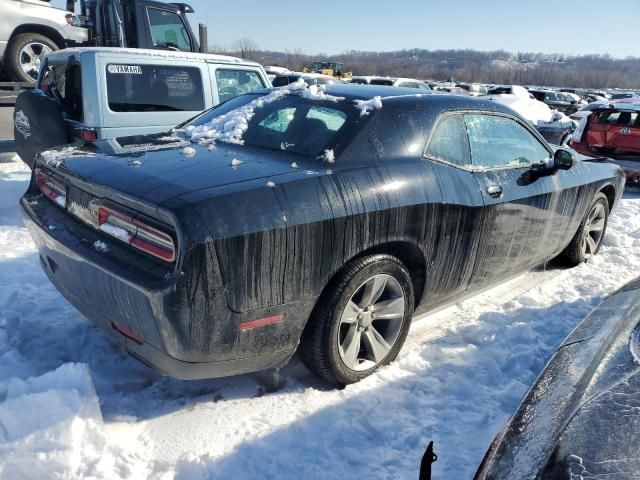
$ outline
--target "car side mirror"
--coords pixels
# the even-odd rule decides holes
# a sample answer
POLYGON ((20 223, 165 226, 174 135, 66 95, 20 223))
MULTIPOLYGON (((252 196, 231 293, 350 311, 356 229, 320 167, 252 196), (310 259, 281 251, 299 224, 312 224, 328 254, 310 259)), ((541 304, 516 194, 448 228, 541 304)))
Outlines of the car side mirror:
POLYGON ((560 148, 554 153, 554 168, 561 170, 568 170, 573 167, 576 161, 574 156, 572 152, 566 149, 560 148))

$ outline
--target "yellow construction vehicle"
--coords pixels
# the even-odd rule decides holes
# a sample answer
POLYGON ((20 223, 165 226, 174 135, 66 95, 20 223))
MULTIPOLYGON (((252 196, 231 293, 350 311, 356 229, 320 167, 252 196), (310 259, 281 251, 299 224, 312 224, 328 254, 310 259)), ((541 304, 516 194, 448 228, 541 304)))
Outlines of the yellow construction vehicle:
POLYGON ((352 72, 344 72, 344 63, 334 62, 330 62, 326 61, 324 62, 314 62, 309 65, 303 69, 303 72, 308 73, 317 73, 341 79, 352 78, 352 72))

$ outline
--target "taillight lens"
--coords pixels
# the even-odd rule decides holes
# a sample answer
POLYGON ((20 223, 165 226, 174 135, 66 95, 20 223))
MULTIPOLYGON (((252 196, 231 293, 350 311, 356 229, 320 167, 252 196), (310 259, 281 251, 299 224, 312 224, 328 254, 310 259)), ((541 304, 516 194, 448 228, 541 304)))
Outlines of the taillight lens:
POLYGON ((35 182, 41 192, 55 203, 65 209, 67 205, 67 198, 65 186, 39 169, 36 169, 35 176, 35 182))
POLYGON ((93 142, 97 140, 98 138, 97 131, 93 129, 82 128, 80 134, 81 137, 84 142, 93 142))
POLYGON ((168 262, 175 261, 175 244, 171 236, 143 222, 138 219, 107 207, 99 206, 97 213, 97 218, 98 228, 105 233, 122 241, 150 255, 168 262))

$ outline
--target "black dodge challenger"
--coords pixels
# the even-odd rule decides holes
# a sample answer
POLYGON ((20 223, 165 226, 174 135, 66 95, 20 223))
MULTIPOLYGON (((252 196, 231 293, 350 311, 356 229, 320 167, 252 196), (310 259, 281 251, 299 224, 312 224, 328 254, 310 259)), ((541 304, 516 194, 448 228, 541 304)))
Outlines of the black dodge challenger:
POLYGON ((451 95, 421 95, 412 89, 337 84, 324 90, 304 87, 244 94, 200 115, 173 134, 126 138, 46 151, 37 158, 30 188, 21 200, 26 222, 37 245, 44 270, 63 295, 86 316, 121 341, 132 355, 166 375, 186 379, 232 375, 283 365, 296 351, 312 371, 337 386, 355 382, 395 359, 408 333, 412 316, 459 299, 557 257, 577 265, 599 251, 610 212, 622 194, 625 177, 616 165, 576 160, 568 150, 554 150, 518 114, 493 102, 451 95))

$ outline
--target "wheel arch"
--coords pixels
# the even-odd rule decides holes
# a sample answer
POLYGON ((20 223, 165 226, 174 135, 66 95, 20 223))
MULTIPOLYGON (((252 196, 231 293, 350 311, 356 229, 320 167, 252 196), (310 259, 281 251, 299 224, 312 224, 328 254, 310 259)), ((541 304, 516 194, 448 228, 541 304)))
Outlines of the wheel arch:
POLYGON ((30 33, 34 33, 39 34, 51 39, 60 49, 64 49, 66 46, 66 42, 64 38, 56 29, 46 25, 29 23, 20 25, 14 29, 8 41, 7 45, 10 45, 18 35, 30 33))
POLYGON ((607 198, 609 206, 609 211, 611 212, 613 208, 616 198, 616 191, 614 186, 610 184, 609 184, 600 189, 600 192, 604 194, 607 198))
POLYGON ((423 253, 415 240, 407 239, 395 239, 389 241, 371 246, 363 250, 347 259, 329 275, 316 302, 320 300, 332 286, 335 280, 344 267, 355 260, 366 256, 378 254, 386 254, 391 255, 399 259, 407 269, 410 274, 414 291, 414 306, 418 306, 423 297, 426 283, 426 261, 423 253))

